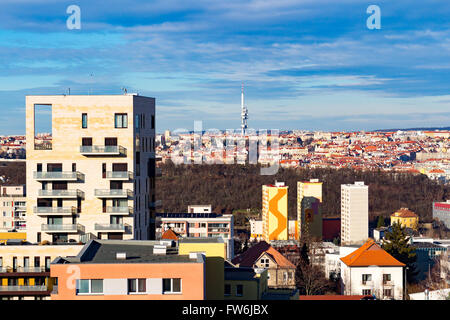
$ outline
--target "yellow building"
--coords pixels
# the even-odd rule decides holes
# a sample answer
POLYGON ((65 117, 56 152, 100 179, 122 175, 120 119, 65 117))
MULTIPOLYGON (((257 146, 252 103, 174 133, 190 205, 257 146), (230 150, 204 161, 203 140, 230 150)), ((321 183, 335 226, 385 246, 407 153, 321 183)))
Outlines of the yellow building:
POLYGON ((197 253, 202 252, 205 256, 205 260, 206 296, 205 294, 207 300, 222 300, 224 296, 224 265, 227 253, 226 244, 222 238, 214 238, 211 237, 207 238, 179 238, 178 251, 180 255, 187 255, 190 253, 197 253))
POLYGON ((263 234, 263 238, 268 242, 272 240, 288 240, 288 186, 285 186, 283 182, 276 182, 275 185, 263 185, 262 190, 262 212, 263 234))
POLYGON ((0 245, 0 299, 12 300, 25 299, 49 299, 53 286, 54 282, 50 275, 50 265, 53 260, 60 256, 76 256, 84 246, 75 244, 71 245, 23 245, 0 245))
POLYGON ((318 179, 312 179, 308 182, 297 182, 297 230, 295 239, 301 240, 302 232, 308 231, 311 236, 322 238, 322 217, 320 205, 322 202, 322 182, 319 182, 318 179))
POLYGON ((0 244, 5 244, 9 241, 7 240, 16 240, 16 242, 21 241, 26 241, 26 233, 24 232, 0 232, 0 244))
POLYGON ((418 225, 419 219, 418 215, 411 211, 407 208, 401 208, 401 209, 395 212, 391 215, 391 226, 395 223, 399 223, 403 227, 410 228, 416 230, 418 229, 418 225))

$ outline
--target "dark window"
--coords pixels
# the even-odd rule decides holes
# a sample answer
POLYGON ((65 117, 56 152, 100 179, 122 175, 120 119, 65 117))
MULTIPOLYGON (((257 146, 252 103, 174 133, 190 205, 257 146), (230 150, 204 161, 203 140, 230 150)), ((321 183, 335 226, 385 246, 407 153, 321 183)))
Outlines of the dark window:
POLYGON ((226 296, 231 295, 231 285, 229 284, 225 284, 224 289, 224 293, 226 296))
POLYGON ((155 129, 155 117, 153 114, 151 117, 151 129, 155 129))
POLYGON ((37 242, 40 243, 41 241, 41 232, 38 232, 37 235, 37 242))
POLYGON ((35 258, 34 256, 34 267, 40 267, 40 257, 36 256, 35 258))
POLYGON ((65 181, 54 181, 52 184, 53 190, 68 190, 67 187, 67 182, 65 181))
POLYGON ((82 138, 82 146, 92 146, 92 138, 82 138))
POLYGON ((83 113, 82 116, 82 128, 87 128, 87 120, 88 122, 87 117, 87 113, 83 113))
POLYGON ((76 172, 76 163, 72 163, 72 172, 76 172))
POLYGON ((128 127, 127 123, 128 119, 127 118, 127 114, 115 114, 115 128, 126 128, 128 127))
POLYGON ((106 163, 103 163, 102 166, 102 177, 105 178, 106 178, 106 163))
POLYGON ((117 146, 117 138, 113 137, 115 138, 105 138, 105 146, 117 146))
POLYGON ((46 271, 49 271, 50 269, 51 257, 45 257, 45 267, 46 271))
POLYGON ((42 163, 37 163, 37 172, 42 172, 42 163))
POLYGON ((112 166, 112 171, 117 172, 124 172, 128 171, 127 163, 113 163, 112 166))
POLYGON ((243 296, 243 285, 237 285, 236 288, 236 296, 243 296))
POLYGON ((62 164, 60 163, 48 163, 47 166, 47 172, 62 172, 62 164))

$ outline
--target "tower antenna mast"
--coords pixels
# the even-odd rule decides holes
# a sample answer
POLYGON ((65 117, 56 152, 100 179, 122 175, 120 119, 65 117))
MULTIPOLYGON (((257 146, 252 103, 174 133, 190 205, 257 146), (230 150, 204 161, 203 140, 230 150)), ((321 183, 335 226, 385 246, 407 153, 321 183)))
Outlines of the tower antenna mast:
POLYGON ((244 136, 247 132, 247 128, 248 110, 244 103, 244 84, 242 81, 241 98, 241 135, 244 136))

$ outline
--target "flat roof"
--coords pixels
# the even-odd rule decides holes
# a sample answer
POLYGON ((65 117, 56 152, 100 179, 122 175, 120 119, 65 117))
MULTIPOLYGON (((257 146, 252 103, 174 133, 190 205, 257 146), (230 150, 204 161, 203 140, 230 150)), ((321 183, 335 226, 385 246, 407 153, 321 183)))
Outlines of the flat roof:
POLYGON ((223 238, 219 237, 187 237, 183 238, 179 238, 178 242, 189 243, 224 243, 224 242, 223 238))
POLYGON ((80 252, 76 257, 68 257, 56 259, 53 263, 96 264, 107 264, 116 263, 118 264, 131 263, 194 263, 203 262, 203 260, 197 256, 194 260, 187 255, 178 255, 176 248, 166 247, 166 254, 154 254, 154 245, 165 246, 157 241, 120 240, 91 240, 80 252), (126 259, 117 259, 115 255, 119 253, 126 253, 126 259))

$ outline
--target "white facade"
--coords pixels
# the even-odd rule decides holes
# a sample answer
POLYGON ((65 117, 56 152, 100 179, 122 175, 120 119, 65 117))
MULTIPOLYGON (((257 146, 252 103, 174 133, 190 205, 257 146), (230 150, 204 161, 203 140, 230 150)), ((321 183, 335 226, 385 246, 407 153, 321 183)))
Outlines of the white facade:
POLYGON ((368 200, 368 186, 363 184, 365 182, 355 182, 355 184, 351 184, 341 185, 341 242, 343 245, 362 244, 368 239, 369 233, 368 229, 369 219, 368 209, 369 205, 368 200))
POLYGON ((10 230, 24 231, 26 228, 26 207, 25 186, 21 185, 17 186, 1 186, 0 207, 0 231, 12 231, 10 230))
POLYGON ((350 267, 341 261, 342 294, 347 295, 375 295, 379 299, 389 299, 402 300, 404 292, 403 287, 403 267, 383 267, 379 266, 357 267, 350 267))

